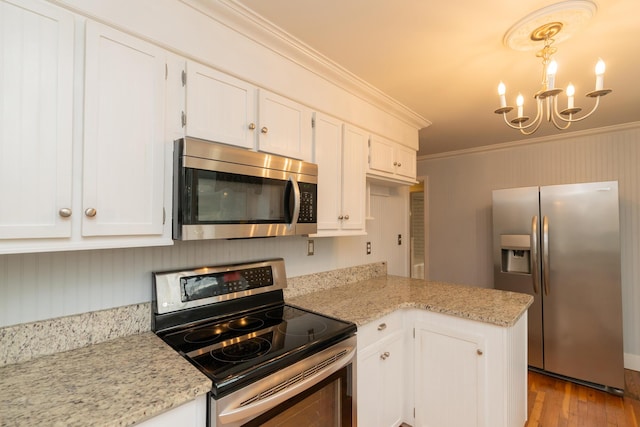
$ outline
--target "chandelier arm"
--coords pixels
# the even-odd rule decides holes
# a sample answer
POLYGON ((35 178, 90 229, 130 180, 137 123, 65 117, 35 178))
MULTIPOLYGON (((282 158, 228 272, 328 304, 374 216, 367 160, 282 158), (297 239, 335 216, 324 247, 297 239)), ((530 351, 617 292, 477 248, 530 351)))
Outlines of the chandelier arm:
POLYGON ((542 120, 542 112, 541 105, 542 101, 538 98, 536 98, 537 113, 536 116, 532 122, 526 126, 522 126, 522 124, 514 125, 507 119, 507 113, 505 112, 502 113, 505 122, 510 128, 520 130, 520 132, 526 135, 529 135, 537 130, 542 120), (528 129, 535 126, 535 127, 530 133, 524 132, 528 129))
POLYGON ((557 105, 558 101, 558 96, 553 96, 553 108, 549 107, 550 120, 557 129, 562 130, 566 130, 571 125, 572 121, 564 119, 558 111, 557 105), (559 119, 567 123, 564 126, 558 121, 555 119, 559 119))
POLYGON ((582 116, 577 118, 572 118, 574 117, 570 114, 568 119, 567 119, 563 117, 557 111, 557 109, 554 111, 558 118, 563 121, 566 122, 571 123, 580 121, 585 119, 592 115, 596 110, 599 106, 600 96, 598 96, 597 98, 596 96, 596 101, 594 106, 590 112, 582 116))

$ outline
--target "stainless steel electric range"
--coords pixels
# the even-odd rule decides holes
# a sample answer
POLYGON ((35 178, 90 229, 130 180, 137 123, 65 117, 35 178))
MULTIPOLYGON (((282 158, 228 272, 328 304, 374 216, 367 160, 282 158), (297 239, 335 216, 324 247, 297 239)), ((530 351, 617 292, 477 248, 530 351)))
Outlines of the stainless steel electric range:
POLYGON ((356 328, 354 324, 285 304, 282 291, 286 286, 285 266, 281 258, 257 262, 154 273, 152 330, 212 380, 208 401, 207 427, 216 427, 277 425, 282 426, 355 426, 355 376, 356 328))

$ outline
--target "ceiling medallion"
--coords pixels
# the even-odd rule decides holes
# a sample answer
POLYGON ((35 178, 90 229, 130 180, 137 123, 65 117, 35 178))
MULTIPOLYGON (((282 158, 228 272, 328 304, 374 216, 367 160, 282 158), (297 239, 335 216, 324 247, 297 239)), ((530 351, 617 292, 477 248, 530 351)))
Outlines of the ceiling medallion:
POLYGON ((599 59, 595 69, 596 79, 595 90, 586 94, 587 97, 596 98, 595 105, 590 112, 579 117, 575 117, 582 109, 574 106, 575 87, 571 84, 566 87, 567 108, 558 111, 558 96, 564 90, 555 87, 555 77, 557 70, 557 62, 550 57, 558 50, 553 44, 567 39, 584 27, 597 10, 596 4, 588 0, 576 0, 563 2, 546 7, 528 15, 508 30, 503 40, 505 45, 516 50, 529 50, 542 48, 536 52, 536 56, 542 58, 542 87, 534 96, 537 108, 536 116, 530 124, 524 125, 530 118, 523 115, 524 99, 520 93, 516 99, 517 117, 509 120, 506 115, 514 109, 506 104, 506 87, 501 81, 498 87, 501 108, 495 110, 495 114, 502 114, 507 125, 514 129, 518 129, 522 134, 530 135, 538 129, 544 118, 560 130, 567 129, 572 123, 585 119, 596 111, 601 97, 611 92, 611 89, 604 89, 603 83, 605 64, 599 59))

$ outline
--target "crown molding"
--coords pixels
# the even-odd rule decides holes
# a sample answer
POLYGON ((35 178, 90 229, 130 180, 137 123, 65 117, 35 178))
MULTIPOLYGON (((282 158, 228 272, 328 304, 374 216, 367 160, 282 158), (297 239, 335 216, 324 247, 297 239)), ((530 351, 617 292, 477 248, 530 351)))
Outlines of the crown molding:
POLYGON ((563 140, 570 138, 591 136, 599 134, 631 130, 640 129, 640 121, 621 124, 572 132, 529 139, 496 144, 484 146, 427 155, 422 155, 417 157, 417 161, 429 160, 447 158, 471 154, 494 151, 530 145, 563 140))
POLYGON ((377 107, 413 127, 419 129, 429 126, 431 122, 352 73, 314 49, 235 0, 179 0, 184 4, 195 9, 221 24, 322 78, 330 82, 351 94, 377 107))

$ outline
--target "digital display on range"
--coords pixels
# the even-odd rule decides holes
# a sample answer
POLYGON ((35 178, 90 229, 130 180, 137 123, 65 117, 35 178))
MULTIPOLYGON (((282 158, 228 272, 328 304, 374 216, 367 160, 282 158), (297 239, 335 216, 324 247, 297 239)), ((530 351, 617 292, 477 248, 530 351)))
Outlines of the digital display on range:
POLYGON ((261 267, 252 269, 214 273, 180 278, 181 301, 184 302, 192 301, 229 294, 272 285, 273 279, 270 267, 261 267))

